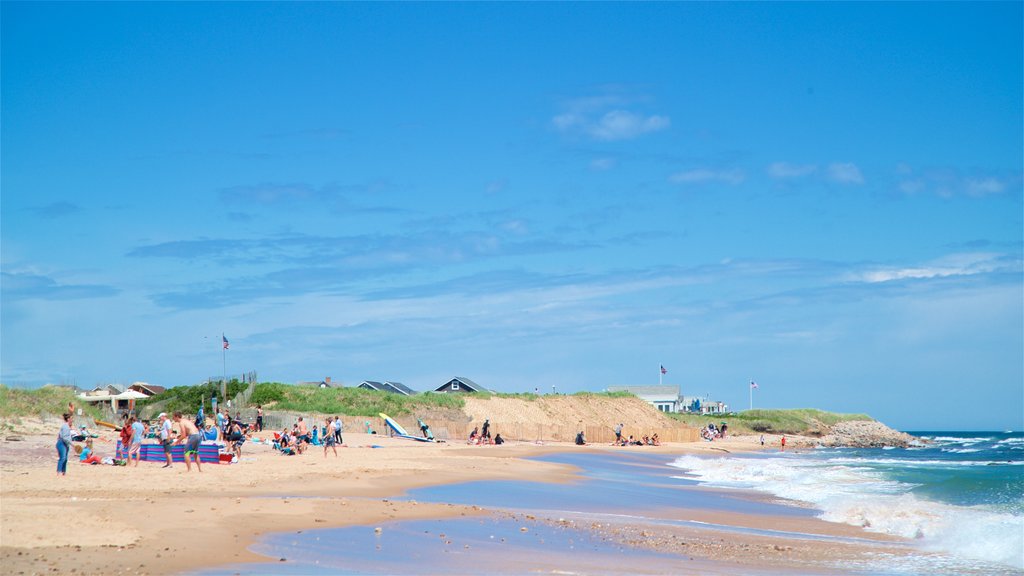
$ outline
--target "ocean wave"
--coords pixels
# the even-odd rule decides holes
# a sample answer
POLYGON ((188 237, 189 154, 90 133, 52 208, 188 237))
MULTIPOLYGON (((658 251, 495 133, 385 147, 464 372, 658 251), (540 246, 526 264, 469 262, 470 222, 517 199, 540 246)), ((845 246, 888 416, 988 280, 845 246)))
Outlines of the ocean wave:
MULTIPOLYGON (((911 492, 915 485, 887 480, 882 472, 855 458, 819 460, 794 457, 744 458, 727 457, 715 458, 684 456, 671 463, 706 485, 757 490, 809 504, 820 510, 823 520, 860 526, 867 530, 908 538, 925 549, 946 551, 964 559, 992 561, 1024 570, 1024 517, 979 506, 960 506, 920 499, 911 492)), ((907 460, 874 459, 867 461, 907 465, 907 460)), ((932 461, 938 465, 949 464, 943 461, 932 461)))
POLYGON ((990 436, 982 437, 960 437, 938 436, 933 437, 923 437, 934 443, 939 444, 963 444, 967 445, 985 442, 992 442, 996 439, 990 436))
MULTIPOLYGON (((824 462, 838 465, 861 466, 893 466, 925 468, 947 467, 951 468, 999 465, 1024 465, 1024 461, 980 460, 976 461, 960 460, 917 459, 837 457, 828 459, 824 462)), ((949 450, 945 452, 958 452, 958 450, 949 450)))

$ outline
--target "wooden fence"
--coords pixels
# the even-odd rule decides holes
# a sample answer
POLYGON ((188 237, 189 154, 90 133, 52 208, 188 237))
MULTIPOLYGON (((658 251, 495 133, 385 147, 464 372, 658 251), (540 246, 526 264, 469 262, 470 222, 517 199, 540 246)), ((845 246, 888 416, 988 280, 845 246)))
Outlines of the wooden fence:
MULTIPOLYGON (((490 430, 492 437, 499 433, 507 440, 526 442, 544 441, 573 442, 578 432, 582 430, 588 443, 612 443, 616 437, 611 426, 588 425, 579 427, 550 424, 536 425, 491 421, 490 430)), ((672 427, 623 428, 623 437, 627 439, 631 435, 637 440, 657 433, 661 441, 679 443, 700 441, 699 430, 680 424, 672 427)), ((431 431, 436 439, 452 442, 465 442, 473 428, 481 426, 482 422, 464 422, 432 420, 428 422, 431 431)), ((318 415, 276 411, 264 411, 264 430, 279 431, 285 427, 291 428, 299 416, 303 416, 305 421, 310 428, 324 425, 324 418, 318 415)), ((381 417, 342 416, 345 433, 353 432, 362 433, 367 432, 367 423, 377 434, 388 435, 389 431, 381 417)), ((410 416, 399 416, 394 419, 411 435, 422 435, 416 419, 410 416)), ((244 420, 255 417, 255 409, 242 409, 241 414, 244 420)))
MULTIPOLYGON (((590 425, 579 427, 551 424, 536 424, 510 423, 491 421, 489 428, 492 438, 497 434, 508 440, 527 442, 544 441, 573 442, 578 432, 583 430, 587 443, 610 443, 615 440, 614 428, 606 426, 590 425)), ((681 425, 673 427, 654 427, 639 429, 623 428, 623 437, 627 438, 631 435, 637 440, 657 433, 661 442, 694 442, 700 439, 698 430, 681 425)), ((479 422, 468 423, 445 421, 428 422, 435 438, 454 442, 467 440, 474 427, 478 427, 483 424, 479 422)), ((395 418, 410 434, 420 435, 415 419, 395 418)), ((378 418, 378 433, 385 433, 382 420, 378 418)))

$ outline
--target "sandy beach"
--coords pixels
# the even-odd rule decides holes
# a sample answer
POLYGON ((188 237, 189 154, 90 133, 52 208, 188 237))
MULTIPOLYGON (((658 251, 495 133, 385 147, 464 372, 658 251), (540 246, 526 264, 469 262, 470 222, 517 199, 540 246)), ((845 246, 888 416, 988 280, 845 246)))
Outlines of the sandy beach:
MULTIPOLYGON (((577 446, 555 443, 511 443, 500 447, 421 443, 356 433, 345 433, 345 446, 325 457, 318 446, 299 456, 281 456, 266 445, 247 443, 240 463, 203 466, 202 473, 178 463, 169 469, 145 461, 137 467, 87 466, 72 460, 66 477, 55 476, 55 434, 43 433, 47 425, 23 424, 24 434, 9 434, 0 445, 0 558, 7 574, 178 573, 242 562, 281 561, 252 553, 247 548, 262 534, 429 518, 468 517, 492 513, 481 506, 394 500, 413 488, 478 480, 523 480, 562 483, 576 479, 574 466, 524 459, 562 451, 591 452, 632 450, 666 455, 689 453, 715 454, 760 448, 755 438, 650 447, 577 446)), ((708 561, 728 573, 744 573, 756 567, 805 569, 828 557, 857 556, 865 551, 855 543, 821 545, 812 541, 739 534, 725 539, 715 532, 682 526, 651 532, 638 525, 572 525, 623 545, 656 550, 708 561)), ((668 512, 669 517, 708 523, 887 541, 891 539, 808 517, 784 517, 678 508, 668 512)), ((105 430, 95 444, 100 455, 113 454, 116 435, 105 430)), ((895 542, 885 553, 902 554, 907 552, 895 542)), ((570 522, 564 519, 531 518, 536 522, 570 522)))

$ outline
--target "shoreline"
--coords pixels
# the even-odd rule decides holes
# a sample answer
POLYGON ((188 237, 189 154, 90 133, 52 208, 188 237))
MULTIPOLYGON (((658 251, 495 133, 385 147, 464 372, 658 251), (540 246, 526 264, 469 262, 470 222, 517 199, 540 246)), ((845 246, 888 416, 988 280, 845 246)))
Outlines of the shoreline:
MULTIPOLYGON (((346 434, 347 446, 324 458, 320 447, 312 447, 304 456, 279 456, 268 447, 246 444, 241 463, 230 465, 207 465, 189 474, 179 462, 167 471, 155 463, 141 463, 139 467, 86 466, 70 461, 68 476, 57 478, 51 435, 26 437, 22 442, 4 442, 0 467, 0 518, 0 560, 11 572, 96 574, 123 570, 141 574, 182 573, 238 563, 275 561, 248 550, 259 539, 271 533, 375 524, 379 522, 471 516, 491 513, 480 506, 393 500, 416 488, 483 480, 524 480, 555 483, 579 481, 575 467, 526 459, 561 452, 588 453, 705 454, 759 451, 761 447, 740 439, 649 447, 576 446, 568 443, 514 444, 499 447, 410 443, 404 440, 354 433, 346 434)), ((680 509, 679 515, 742 524, 754 516, 680 509)), ((813 531, 866 534, 857 528, 812 519, 806 529, 813 531)), ((102 432, 97 441, 100 454, 112 452, 109 443, 115 433, 102 432)), ((708 549, 709 559, 727 559, 737 551, 708 549)), ((630 528, 607 534, 628 543, 630 528)), ((700 533, 689 532, 684 538, 699 541, 700 533)), ((750 542, 753 536, 739 536, 739 541, 750 542)))

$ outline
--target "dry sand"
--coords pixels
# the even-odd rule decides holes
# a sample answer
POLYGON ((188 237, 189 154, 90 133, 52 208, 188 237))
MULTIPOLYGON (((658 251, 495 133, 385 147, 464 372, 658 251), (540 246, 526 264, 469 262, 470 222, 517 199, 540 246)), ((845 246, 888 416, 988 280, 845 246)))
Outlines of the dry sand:
MULTIPOLYGON (((471 515, 488 512, 474 506, 419 503, 389 500, 414 487, 482 479, 507 479, 561 482, 574 479, 573 467, 522 459, 559 450, 638 450, 676 454, 686 452, 715 453, 759 448, 754 438, 658 447, 617 448, 555 444, 518 444, 482 447, 451 444, 428 444, 355 433, 345 433, 346 446, 338 449, 338 457, 315 446, 302 456, 281 456, 268 446, 247 443, 241 462, 231 465, 204 465, 202 473, 178 463, 169 469, 145 461, 137 467, 89 466, 70 460, 66 477, 56 477, 55 422, 43 425, 22 422, 20 440, 0 439, 0 563, 5 574, 166 574, 230 563, 268 561, 246 549, 262 533, 354 525, 368 525, 389 520, 471 515)), ((854 556, 865 553, 856 546, 825 546, 781 541, 777 538, 731 536, 727 542, 711 532, 689 529, 660 530, 656 535, 630 525, 580 526, 622 543, 728 562, 739 572, 756 566, 795 567, 818 566, 837 549, 854 556)), ((679 509, 679 518, 816 533, 876 538, 857 529, 810 519, 782 519, 679 509)), ((117 433, 105 430, 95 444, 99 455, 112 455, 117 433)))

